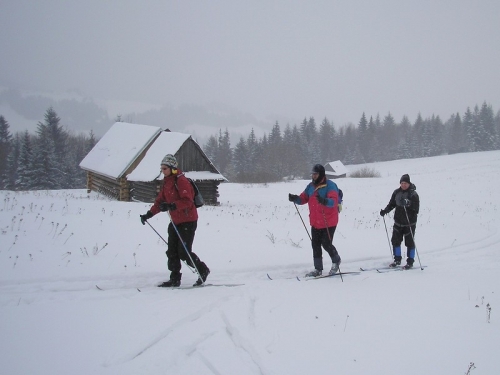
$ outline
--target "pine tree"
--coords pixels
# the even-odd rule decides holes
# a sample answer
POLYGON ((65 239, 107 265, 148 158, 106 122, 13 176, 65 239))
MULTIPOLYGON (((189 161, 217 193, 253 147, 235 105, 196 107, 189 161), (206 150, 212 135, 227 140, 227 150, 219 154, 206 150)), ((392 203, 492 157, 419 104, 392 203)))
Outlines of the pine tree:
POLYGON ((16 186, 16 181, 18 178, 17 172, 22 141, 19 133, 16 133, 13 138, 11 144, 10 151, 7 157, 7 162, 6 171, 3 178, 4 185, 5 189, 15 191, 13 190, 18 190, 16 186))
POLYGON ((203 148, 204 153, 206 154, 209 159, 213 162, 215 166, 219 169, 218 162, 217 164, 218 149, 218 145, 217 138, 213 135, 211 136, 210 136, 207 142, 203 148))
POLYGON ((236 182, 249 182, 249 160, 248 149, 245 141, 242 136, 234 149, 233 156, 233 160, 236 174, 235 179, 236 182))
POLYGON ((425 124, 423 119, 420 113, 418 113, 417 117, 414 123, 413 130, 411 136, 411 153, 413 158, 418 158, 424 156, 424 151, 422 146, 423 144, 423 136, 425 124))
POLYGON ((7 174, 7 160, 11 147, 12 140, 12 136, 9 130, 9 125, 3 116, 0 115, 0 190, 5 188, 8 179, 7 174))
POLYGON ((444 150, 444 126, 439 116, 435 116, 433 115, 430 121, 432 139, 430 151, 430 156, 435 156, 443 154, 444 150))
POLYGON ((463 118, 463 123, 465 134, 466 152, 473 152, 477 151, 477 137, 473 114, 468 106, 463 118))
POLYGON ((35 183, 36 173, 33 169, 34 158, 31 137, 28 131, 26 130, 22 138, 18 164, 17 169, 16 190, 33 190, 35 183))
POLYGON ((278 121, 276 121, 269 136, 269 148, 267 153, 268 167, 268 171, 270 174, 270 178, 274 181, 278 181, 282 179, 284 170, 283 149, 281 131, 278 121))
POLYGON ((72 164, 73 158, 67 156, 67 150, 68 134, 60 124, 60 118, 51 106, 46 112, 44 116, 44 122, 37 123, 37 131, 38 139, 42 144, 50 146, 50 155, 47 150, 39 150, 36 146, 38 142, 35 143, 34 152, 47 158, 47 160, 39 161, 40 165, 45 165, 44 169, 46 173, 51 172, 50 180, 53 184, 47 182, 48 185, 54 185, 50 189, 66 188, 71 186, 71 182, 69 176, 76 172, 72 164))
POLYGON ((451 127, 449 133, 449 143, 448 150, 450 154, 459 153, 465 151, 464 137, 464 130, 461 118, 458 112, 456 115, 452 116, 451 121, 451 127))
POLYGON ((472 116, 473 122, 473 129, 472 134, 474 138, 474 143, 476 148, 475 151, 485 151, 485 138, 486 140, 485 130, 483 127, 483 123, 481 122, 480 113, 479 107, 476 105, 473 112, 472 116))
POLYGON ((325 117, 320 126, 318 140, 320 148, 320 159, 325 163, 329 162, 334 161, 334 152, 333 152, 335 144, 335 130, 331 123, 330 123, 326 117, 325 117))
POLYGON ((480 126, 483 131, 483 136, 481 140, 482 147, 480 148, 483 150, 491 150, 495 149, 496 142, 496 135, 497 137, 495 126, 494 113, 492 107, 488 105, 485 101, 480 109, 479 118, 480 126))
POLYGON ((372 116, 370 116, 370 120, 368 123, 367 133, 368 145, 368 153, 367 151, 368 157, 367 162, 382 161, 381 143, 379 140, 380 133, 380 129, 378 129, 375 121, 374 121, 372 116))
POLYGON ((357 142, 364 161, 368 161, 370 158, 369 154, 370 150, 369 145, 368 122, 365 113, 363 112, 362 116, 358 124, 358 140, 357 142))
POLYGON ((34 175, 32 187, 33 190, 53 190, 61 188, 62 172, 60 169, 60 164, 56 159, 55 145, 53 139, 47 131, 40 131, 38 137, 34 143, 33 152, 32 171, 34 175))
POLYGON ((384 117, 383 124, 381 130, 382 157, 382 160, 391 160, 395 158, 397 154, 397 150, 398 142, 396 130, 396 124, 394 118, 390 112, 384 117))
POLYGON ((223 174, 228 175, 229 179, 231 177, 229 171, 230 166, 231 168, 232 156, 232 152, 230 142, 230 137, 227 127, 224 133, 220 130, 219 131, 218 147, 217 152, 217 157, 216 159, 220 168, 219 171, 223 174))
POLYGON ((256 166, 259 153, 259 146, 258 141, 255 135, 254 129, 252 128, 246 142, 246 146, 248 151, 248 159, 249 163, 248 167, 249 179, 253 179, 256 173, 256 166))
POLYGON ((499 110, 496 115, 495 118, 495 124, 496 142, 495 149, 500 149, 500 110, 499 110))

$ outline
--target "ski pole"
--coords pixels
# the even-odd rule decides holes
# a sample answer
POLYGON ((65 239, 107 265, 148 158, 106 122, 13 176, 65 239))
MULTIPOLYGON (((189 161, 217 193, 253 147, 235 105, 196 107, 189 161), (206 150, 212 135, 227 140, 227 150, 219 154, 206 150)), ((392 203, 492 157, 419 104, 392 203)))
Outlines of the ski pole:
MULTIPOLYGON (((167 246, 168 248, 168 244, 167 242, 158 232, 147 220, 146 222, 153 230, 163 241, 167 246)), ((183 261, 188 267, 191 271, 191 272, 195 273, 191 267, 190 267, 188 263, 183 261)))
POLYGON ((419 254, 417 250, 417 247, 415 241, 414 236, 409 219, 406 208, 407 207, 403 206, 405 213, 409 226, 409 227, 413 242, 415 246, 415 250, 417 257, 418 258, 421 270, 423 270, 423 268, 420 259, 419 254))
POLYGON ((383 215, 383 219, 386 233, 388 241, 389 249, 390 249, 391 259, 393 256, 393 252, 389 238, 388 232, 385 220, 385 218, 383 215))
POLYGON ((187 248, 187 247, 180 234, 176 225, 174 224, 169 211, 167 211, 171 223, 177 234, 179 238, 179 239, 183 245, 184 249, 186 252, 193 265, 195 270, 198 275, 200 280, 202 281, 202 284, 204 287, 205 283, 195 263, 192 258, 190 253, 187 248))
POLYGON ((294 201, 294 205, 300 218, 307 233, 311 241, 312 241, 311 235, 310 235, 308 230, 297 207, 297 205, 294 201))

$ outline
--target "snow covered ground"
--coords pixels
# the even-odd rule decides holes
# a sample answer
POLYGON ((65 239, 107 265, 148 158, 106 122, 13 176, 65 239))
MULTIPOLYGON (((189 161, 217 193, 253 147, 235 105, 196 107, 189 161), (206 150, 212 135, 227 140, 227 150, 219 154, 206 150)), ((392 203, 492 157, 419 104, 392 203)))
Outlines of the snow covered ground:
MULTIPOLYGON (((422 266, 410 271, 380 273, 370 271, 355 275, 307 281, 293 279, 312 269, 312 256, 308 236, 293 204, 287 201, 287 193, 300 193, 309 181, 297 181, 264 185, 222 184, 220 190, 221 207, 202 207, 193 250, 212 268, 207 283, 245 285, 178 290, 156 288, 155 284, 168 278, 164 243, 148 225, 141 225, 139 215, 146 212, 148 204, 115 202, 85 190, 20 192, 0 192, 0 365, 2 374, 191 374, 288 374, 325 373, 346 374, 465 374, 473 361, 472 374, 498 374, 500 359, 496 351, 500 342, 500 201, 498 190, 500 179, 500 151, 368 164, 382 174, 380 178, 336 180, 344 192, 345 203, 334 241, 342 259, 342 271, 387 265, 392 259, 380 208, 384 208, 403 173, 409 173, 418 190, 422 205, 415 237, 422 266)), ((160 214, 149 221, 166 239, 168 215, 160 214)), ((191 285, 197 277, 183 266, 183 285, 191 285)), ((307 205, 298 208, 307 225, 307 205)), ((385 218, 389 235, 392 227, 392 214, 385 218)), ((331 264, 325 252, 325 269, 331 264)), ((351 172, 362 166, 349 166, 351 172)))

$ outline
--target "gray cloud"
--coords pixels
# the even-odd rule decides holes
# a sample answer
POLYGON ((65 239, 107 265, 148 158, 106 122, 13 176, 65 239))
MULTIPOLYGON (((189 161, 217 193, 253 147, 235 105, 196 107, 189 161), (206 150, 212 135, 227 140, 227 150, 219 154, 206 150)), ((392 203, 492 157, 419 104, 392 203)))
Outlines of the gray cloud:
POLYGON ((58 92, 75 89, 96 100, 129 102, 130 112, 135 111, 130 101, 156 105, 207 104, 220 103, 254 115, 262 119, 289 118, 298 122, 305 117, 313 116, 319 121, 326 116, 338 126, 350 121, 357 123, 363 111, 368 115, 392 113, 397 120, 407 114, 412 121, 420 111, 425 116, 436 114, 446 119, 450 114, 485 100, 498 109, 500 100, 500 2, 493 0, 403 1, 399 0, 365 1, 310 1, 276 0, 260 1, 217 0, 211 1, 116 0, 56 1, 0 0, 0 52, 0 85, 58 92))

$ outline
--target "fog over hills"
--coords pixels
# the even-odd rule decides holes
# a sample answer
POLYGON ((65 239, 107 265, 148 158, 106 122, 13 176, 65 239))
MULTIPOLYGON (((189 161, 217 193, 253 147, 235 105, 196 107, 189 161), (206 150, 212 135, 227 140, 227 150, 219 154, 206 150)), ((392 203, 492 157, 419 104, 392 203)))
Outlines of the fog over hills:
POLYGON ((191 133, 200 143, 204 143, 209 136, 218 133, 220 129, 229 129, 235 140, 241 135, 247 137, 252 127, 257 135, 268 133, 275 122, 296 124, 300 119, 292 123, 290 119, 285 118, 259 119, 252 115, 224 105, 215 103, 209 106, 190 104, 185 104, 175 107, 171 105, 157 106, 146 103, 110 100, 100 101, 84 96, 78 90, 64 93, 52 93, 29 91, 24 91, 8 88, 0 88, 0 113, 8 122, 13 133, 26 130, 34 133, 38 122, 42 120, 45 112, 49 107, 53 107, 69 131, 77 133, 87 133, 92 130, 97 137, 101 137, 119 117, 124 121, 158 126, 175 131, 191 133))

